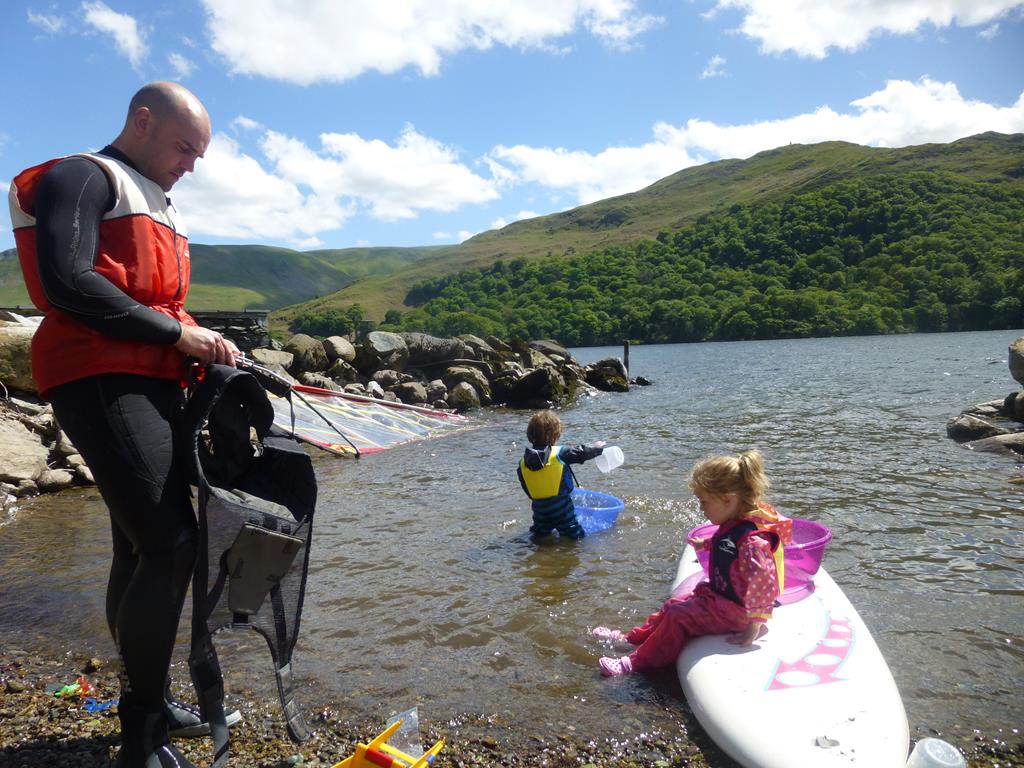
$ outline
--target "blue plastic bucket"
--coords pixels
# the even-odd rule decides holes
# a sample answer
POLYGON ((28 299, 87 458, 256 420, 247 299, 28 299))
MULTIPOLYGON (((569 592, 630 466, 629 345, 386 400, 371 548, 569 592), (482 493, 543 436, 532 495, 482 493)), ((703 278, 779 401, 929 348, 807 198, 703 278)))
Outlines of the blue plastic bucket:
POLYGON ((578 520, 587 534, 591 534, 603 531, 613 526, 619 514, 624 508, 624 501, 608 494, 588 489, 576 488, 572 494, 572 500, 578 520))

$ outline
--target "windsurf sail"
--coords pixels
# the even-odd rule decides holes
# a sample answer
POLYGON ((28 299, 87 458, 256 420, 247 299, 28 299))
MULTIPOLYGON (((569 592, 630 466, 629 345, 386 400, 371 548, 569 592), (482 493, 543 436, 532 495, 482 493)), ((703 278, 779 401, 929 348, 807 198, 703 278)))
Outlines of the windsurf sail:
POLYGON ((469 420, 455 413, 376 399, 292 383, 292 398, 271 397, 275 412, 274 424, 296 438, 337 454, 357 455, 378 452, 405 443, 436 436, 468 426, 469 420))
POLYGON ((469 426, 469 419, 456 413, 367 397, 294 383, 275 373, 241 357, 236 364, 255 373, 267 391, 274 409, 274 424, 284 433, 338 455, 358 455, 377 452, 409 442, 433 437, 469 426))

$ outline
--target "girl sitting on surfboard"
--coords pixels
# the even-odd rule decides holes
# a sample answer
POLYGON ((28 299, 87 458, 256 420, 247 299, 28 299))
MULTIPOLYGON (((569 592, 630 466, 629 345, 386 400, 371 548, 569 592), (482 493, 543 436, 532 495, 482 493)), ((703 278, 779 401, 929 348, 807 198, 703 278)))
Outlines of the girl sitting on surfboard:
POLYGON ((781 591, 782 544, 791 537, 791 523, 761 500, 769 486, 762 455, 755 449, 734 456, 721 456, 700 461, 690 472, 689 485, 707 519, 720 527, 712 538, 690 541, 696 550, 710 549, 709 581, 700 583, 691 594, 670 598, 640 626, 626 632, 601 626, 595 628, 592 634, 603 639, 627 642, 637 647, 630 655, 619 658, 602 656, 599 663, 603 676, 615 676, 674 663, 685 644, 693 637, 709 634, 733 633, 728 642, 749 646, 766 631, 764 626, 781 591))
POLYGON ((518 468, 518 476, 524 492, 532 499, 533 523, 530 530, 534 538, 548 535, 555 529, 563 536, 574 539, 582 538, 586 534, 577 518, 572 499, 575 478, 569 465, 583 463, 602 454, 606 441, 599 441, 592 445, 562 446, 556 445, 562 431, 560 419, 553 411, 543 410, 535 413, 528 422, 527 437, 531 445, 525 451, 518 468))

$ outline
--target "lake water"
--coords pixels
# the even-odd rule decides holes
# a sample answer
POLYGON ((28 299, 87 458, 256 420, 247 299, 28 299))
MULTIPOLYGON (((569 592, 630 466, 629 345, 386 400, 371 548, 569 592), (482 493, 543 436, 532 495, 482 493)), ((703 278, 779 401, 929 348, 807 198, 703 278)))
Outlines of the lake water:
MULTIPOLYGON (((421 718, 470 728, 473 712, 480 728, 506 724, 545 736, 569 730, 583 736, 636 735, 694 729, 673 673, 605 681, 595 664, 605 648, 587 634, 596 623, 631 627, 665 599, 688 528, 703 521, 684 484, 689 466, 706 455, 758 447, 764 452, 773 486, 769 498, 786 515, 822 521, 835 533, 824 562, 871 628, 899 686, 915 738, 936 730, 948 739, 970 744, 972 728, 1017 743, 1024 718, 1024 485, 1010 483, 1024 474, 1012 458, 966 451, 945 437, 945 421, 970 405, 1000 398, 1017 387, 1006 368, 1006 345, 1022 331, 632 347, 630 373, 654 380, 654 386, 588 397, 562 412, 566 442, 608 441, 624 449, 625 465, 604 476, 591 463, 575 470, 582 485, 620 496, 627 506, 615 528, 579 542, 530 543, 530 508, 515 479, 528 413, 491 411, 474 414, 472 430, 354 460, 315 456, 321 491, 303 628, 296 654, 297 673, 314 698, 335 697, 340 711, 378 718, 418 703, 421 718)), ((0 643, 112 654, 101 616, 109 543, 105 511, 94 489, 33 499, 0 532, 0 643)), ((260 638, 227 632, 224 643, 229 685, 242 668, 248 685, 270 661, 260 638)), ((621 353, 621 348, 573 350, 582 363, 621 353)))

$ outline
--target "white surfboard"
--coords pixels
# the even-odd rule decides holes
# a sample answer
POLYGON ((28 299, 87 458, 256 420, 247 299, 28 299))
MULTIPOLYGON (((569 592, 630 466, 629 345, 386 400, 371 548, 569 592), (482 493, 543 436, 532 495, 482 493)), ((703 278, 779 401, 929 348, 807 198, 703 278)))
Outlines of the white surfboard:
MULTIPOLYGON (((677 662, 677 672, 685 695, 696 718, 719 747, 746 768, 904 768, 909 752, 909 732, 905 711, 891 672, 864 622, 823 567, 814 575, 814 589, 801 600, 775 608, 767 634, 747 648, 729 644, 724 635, 699 637, 686 645, 677 662)), ((687 546, 679 565, 672 592, 687 591, 704 575, 692 546, 687 546)))

